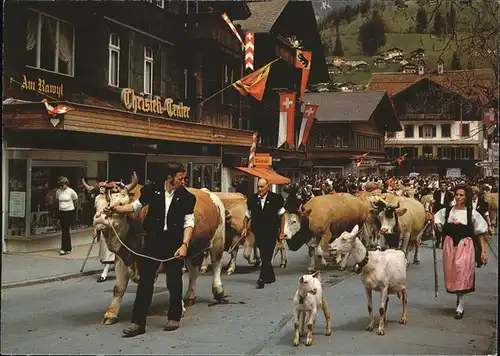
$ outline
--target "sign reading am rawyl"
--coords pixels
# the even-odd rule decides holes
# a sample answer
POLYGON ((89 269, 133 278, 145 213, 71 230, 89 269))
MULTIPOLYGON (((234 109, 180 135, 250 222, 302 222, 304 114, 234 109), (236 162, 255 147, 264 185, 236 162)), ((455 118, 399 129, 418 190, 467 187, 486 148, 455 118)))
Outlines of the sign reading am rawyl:
POLYGON ((189 119, 191 108, 188 106, 182 104, 184 103, 174 104, 173 98, 166 98, 162 104, 160 96, 146 96, 141 93, 137 94, 134 89, 128 88, 124 88, 121 93, 121 101, 127 109, 135 113, 138 111, 145 113, 152 113, 162 115, 165 113, 169 118, 189 119))
POLYGON ((28 80, 27 76, 23 74, 22 79, 21 88, 22 90, 35 91, 50 95, 55 95, 60 99, 64 94, 64 88, 63 84, 55 84, 49 83, 44 79, 38 78, 35 80, 28 80))

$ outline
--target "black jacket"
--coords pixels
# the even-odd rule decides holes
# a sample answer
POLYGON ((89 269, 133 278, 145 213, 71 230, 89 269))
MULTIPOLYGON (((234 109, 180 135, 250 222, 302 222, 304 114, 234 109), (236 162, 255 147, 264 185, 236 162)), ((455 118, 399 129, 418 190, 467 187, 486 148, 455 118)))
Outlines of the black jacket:
POLYGON ((435 201, 434 206, 434 213, 436 213, 440 210, 444 208, 448 208, 451 204, 454 198, 454 196, 452 192, 448 191, 445 192, 444 204, 441 204, 441 192, 440 190, 433 192, 433 200, 435 201))
POLYGON ((281 219, 278 213, 284 206, 284 200, 282 196, 268 191, 264 208, 262 210, 260 197, 256 193, 247 199, 247 207, 251 214, 251 227, 256 236, 266 234, 276 234, 279 230, 281 226, 281 219))
MULTIPOLYGON (((148 211, 144 221, 144 228, 149 236, 153 235, 162 236, 164 230, 165 216, 165 188, 157 185, 147 185, 141 189, 141 196, 139 199, 143 206, 149 205, 148 211)), ((196 197, 188 191, 183 186, 175 190, 168 212, 167 219, 167 225, 170 236, 181 239, 183 238, 185 215, 193 214, 196 201, 196 197)))

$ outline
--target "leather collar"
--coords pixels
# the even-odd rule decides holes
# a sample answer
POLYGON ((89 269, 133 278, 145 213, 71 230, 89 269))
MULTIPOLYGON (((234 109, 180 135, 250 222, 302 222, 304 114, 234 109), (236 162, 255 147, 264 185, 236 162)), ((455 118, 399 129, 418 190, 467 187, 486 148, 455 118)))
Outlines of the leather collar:
POLYGON ((366 254, 363 260, 355 265, 354 270, 357 274, 361 273, 362 269, 366 266, 369 260, 369 252, 370 251, 366 250, 366 254))

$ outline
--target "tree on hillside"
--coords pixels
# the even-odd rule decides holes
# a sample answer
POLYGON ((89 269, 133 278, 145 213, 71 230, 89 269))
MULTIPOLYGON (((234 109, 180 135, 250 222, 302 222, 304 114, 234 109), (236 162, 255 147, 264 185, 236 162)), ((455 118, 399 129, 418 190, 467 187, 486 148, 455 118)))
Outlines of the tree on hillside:
POLYGON ((439 37, 443 35, 445 31, 445 27, 446 25, 444 21, 443 17, 439 11, 435 14, 434 19, 433 32, 436 36, 440 36, 439 37))
POLYGON ((349 25, 353 19, 357 14, 355 12, 355 8, 354 10, 351 6, 347 5, 344 9, 343 16, 344 19, 349 25))
POLYGON ((455 9, 452 3, 449 11, 447 15, 447 33, 454 33, 456 29, 457 17, 455 9))
POLYGON ((385 24, 381 16, 377 10, 374 10, 371 18, 365 21, 360 28, 359 33, 358 39, 362 53, 366 55, 372 56, 377 53, 380 47, 384 46, 386 42, 385 28, 385 24))
POLYGON ((419 8, 416 15, 416 22, 415 26, 416 30, 416 33, 422 34, 426 33, 428 24, 427 18, 427 14, 424 8, 423 7, 419 7, 419 8))
POLYGON ((451 64, 451 69, 454 70, 459 70, 463 69, 461 67, 460 59, 457 53, 455 52, 454 52, 452 57, 451 64))
POLYGON ((335 44, 333 52, 333 56, 342 57, 344 56, 344 51, 342 45, 342 44, 339 33, 339 29, 337 26, 337 32, 335 44))
POLYGON ((363 0, 359 5, 359 12, 363 15, 365 15, 370 11, 371 7, 371 0, 363 0))

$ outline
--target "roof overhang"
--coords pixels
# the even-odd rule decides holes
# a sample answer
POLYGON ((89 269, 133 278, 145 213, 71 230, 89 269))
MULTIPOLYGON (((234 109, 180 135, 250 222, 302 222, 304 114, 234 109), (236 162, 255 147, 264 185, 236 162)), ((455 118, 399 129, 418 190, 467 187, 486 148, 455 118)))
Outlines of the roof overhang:
POLYGON ((270 184, 276 184, 278 185, 290 183, 291 179, 280 175, 273 171, 267 168, 253 167, 255 168, 241 167, 235 167, 239 170, 259 178, 264 178, 268 180, 270 184))

